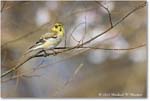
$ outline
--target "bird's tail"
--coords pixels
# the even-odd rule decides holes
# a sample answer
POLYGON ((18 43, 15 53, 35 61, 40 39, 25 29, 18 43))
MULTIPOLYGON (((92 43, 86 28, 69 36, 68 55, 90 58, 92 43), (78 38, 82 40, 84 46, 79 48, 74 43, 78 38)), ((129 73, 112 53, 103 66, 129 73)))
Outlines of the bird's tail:
POLYGON ((35 49, 32 48, 28 50, 23 54, 25 55, 33 51, 35 49))
POLYGON ((23 54, 25 55, 35 50, 41 49, 43 47, 40 45, 38 46, 33 46, 28 49, 30 50, 28 50, 23 54))

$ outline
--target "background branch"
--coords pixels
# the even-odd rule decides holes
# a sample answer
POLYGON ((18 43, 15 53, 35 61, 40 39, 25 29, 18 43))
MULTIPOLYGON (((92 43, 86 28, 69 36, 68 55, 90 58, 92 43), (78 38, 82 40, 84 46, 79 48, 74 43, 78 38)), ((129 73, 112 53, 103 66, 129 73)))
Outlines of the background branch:
POLYGON ((107 11, 109 19, 110 25, 110 27, 113 27, 112 18, 111 19, 111 14, 108 8, 103 5, 98 1, 95 1, 96 3, 107 11))

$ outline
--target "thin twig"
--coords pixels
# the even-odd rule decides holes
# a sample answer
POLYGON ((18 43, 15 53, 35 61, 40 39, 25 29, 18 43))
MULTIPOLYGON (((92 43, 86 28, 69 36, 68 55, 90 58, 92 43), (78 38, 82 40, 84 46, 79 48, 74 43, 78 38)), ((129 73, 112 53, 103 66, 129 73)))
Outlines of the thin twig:
POLYGON ((87 26, 86 15, 85 18, 85 23, 84 34, 81 39, 80 41, 83 43, 87 33, 87 26))
POLYGON ((70 79, 66 81, 64 85, 67 86, 73 79, 81 69, 82 68, 84 64, 80 64, 75 70, 73 73, 72 77, 70 77, 70 79))
POLYGON ((82 64, 79 64, 78 68, 77 66, 76 68, 73 73, 73 74, 69 79, 64 82, 64 86, 60 88, 57 90, 56 91, 54 94, 55 96, 59 93, 61 93, 59 92, 66 88, 69 84, 75 77, 79 71, 80 71, 84 64, 80 63, 82 64))
POLYGON ((83 22, 78 24, 73 28, 73 30, 71 32, 69 39, 71 38, 75 41, 79 43, 79 42, 73 35, 73 34, 77 28, 83 24, 85 24, 85 22, 83 22))
POLYGON ((107 11, 109 18, 110 26, 113 27, 112 19, 111 14, 108 8, 103 5, 99 2, 98 1, 94 1, 107 11))
MULTIPOLYGON (((119 49, 115 48, 108 48, 94 47, 87 47, 85 46, 79 47, 76 49, 81 48, 85 48, 94 49, 107 50, 131 50, 143 47, 147 44, 143 44, 135 47, 127 48, 117 48, 119 49)), ((65 49, 70 48, 72 47, 57 47, 54 49, 65 49)))

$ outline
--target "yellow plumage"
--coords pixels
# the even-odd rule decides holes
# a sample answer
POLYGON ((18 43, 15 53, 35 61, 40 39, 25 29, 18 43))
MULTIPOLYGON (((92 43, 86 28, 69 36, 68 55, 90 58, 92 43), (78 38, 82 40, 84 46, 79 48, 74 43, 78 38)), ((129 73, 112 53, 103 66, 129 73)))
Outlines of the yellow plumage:
POLYGON ((34 45, 31 47, 29 49, 27 53, 35 50, 41 49, 45 50, 48 49, 52 49, 56 47, 61 41, 64 35, 64 28, 63 24, 59 23, 57 23, 51 28, 50 32, 46 33, 40 37, 39 41, 36 42, 35 45, 34 45))

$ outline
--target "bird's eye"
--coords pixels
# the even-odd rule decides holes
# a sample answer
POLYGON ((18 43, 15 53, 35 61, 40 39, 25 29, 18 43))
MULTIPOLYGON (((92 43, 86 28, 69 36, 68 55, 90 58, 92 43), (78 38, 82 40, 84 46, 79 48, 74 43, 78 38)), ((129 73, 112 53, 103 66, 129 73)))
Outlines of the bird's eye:
POLYGON ((56 26, 55 24, 55 28, 58 28, 57 24, 56 26))

